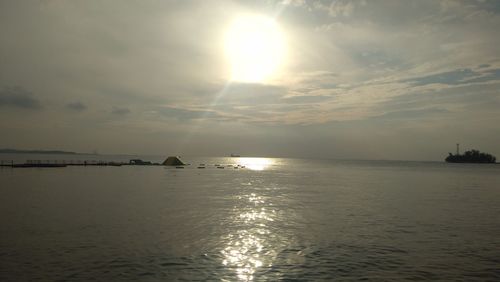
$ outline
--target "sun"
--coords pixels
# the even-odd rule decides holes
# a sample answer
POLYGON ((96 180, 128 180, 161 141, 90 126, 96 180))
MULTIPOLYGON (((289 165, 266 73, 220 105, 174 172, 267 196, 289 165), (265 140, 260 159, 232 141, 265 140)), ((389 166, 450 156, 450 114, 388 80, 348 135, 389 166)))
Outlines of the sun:
POLYGON ((271 77, 283 61, 285 52, 284 36, 275 20, 267 17, 251 15, 237 18, 231 25, 225 37, 225 51, 232 68, 232 80, 244 82, 262 82, 271 77))

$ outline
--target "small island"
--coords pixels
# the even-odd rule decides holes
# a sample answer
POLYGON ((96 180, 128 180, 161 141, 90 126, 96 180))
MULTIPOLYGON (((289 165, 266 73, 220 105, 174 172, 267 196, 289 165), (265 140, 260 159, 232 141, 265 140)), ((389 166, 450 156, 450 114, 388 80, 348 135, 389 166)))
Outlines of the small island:
POLYGON ((481 152, 478 150, 474 150, 467 151, 463 154, 459 154, 459 144, 457 144, 457 150, 456 154, 449 153, 445 160, 446 162, 455 163, 495 163, 496 161, 496 157, 490 154, 481 152))

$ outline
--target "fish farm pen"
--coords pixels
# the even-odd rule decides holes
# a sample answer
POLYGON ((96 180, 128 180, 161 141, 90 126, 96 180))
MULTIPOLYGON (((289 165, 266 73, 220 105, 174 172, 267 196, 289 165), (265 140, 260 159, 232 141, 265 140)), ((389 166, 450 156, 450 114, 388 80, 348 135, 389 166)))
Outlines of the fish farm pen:
MULTIPOLYGON (((134 159, 127 162, 106 161, 86 160, 75 160, 77 161, 69 160, 28 160, 23 163, 17 163, 12 160, 0 160, 0 168, 59 168, 71 166, 113 166, 117 167, 122 166, 169 166, 181 169, 186 166, 190 166, 190 164, 178 163, 177 162, 173 163, 165 161, 164 163, 155 163, 147 161, 143 161, 138 159, 134 159)), ((227 164, 229 165, 214 164, 213 167, 220 169, 228 168, 241 169, 246 167, 243 165, 237 165, 227 164)), ((208 166, 204 164, 200 164, 194 167, 202 170, 208 166)))

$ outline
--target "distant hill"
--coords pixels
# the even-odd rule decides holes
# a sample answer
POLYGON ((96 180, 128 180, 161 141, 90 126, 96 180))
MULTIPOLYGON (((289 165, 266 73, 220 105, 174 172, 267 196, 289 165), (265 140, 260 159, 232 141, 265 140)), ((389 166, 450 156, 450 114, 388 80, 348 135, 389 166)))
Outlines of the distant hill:
POLYGON ((0 149, 0 154, 2 153, 7 154, 5 153, 16 154, 58 154, 71 155, 82 154, 80 153, 67 151, 53 150, 28 150, 8 149, 0 149))

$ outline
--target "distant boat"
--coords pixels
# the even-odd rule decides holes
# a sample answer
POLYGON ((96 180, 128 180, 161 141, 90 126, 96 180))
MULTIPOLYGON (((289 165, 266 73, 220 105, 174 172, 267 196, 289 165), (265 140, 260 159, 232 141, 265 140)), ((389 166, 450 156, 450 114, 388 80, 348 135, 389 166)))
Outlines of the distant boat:
POLYGON ((496 161, 496 157, 492 155, 487 153, 483 153, 478 150, 473 150, 467 151, 463 154, 459 154, 458 145, 457 143, 457 152, 454 156, 451 152, 445 160, 446 162, 455 163, 495 163, 496 161))
POLYGON ((231 154, 231 157, 242 157, 240 155, 236 154, 231 154))

